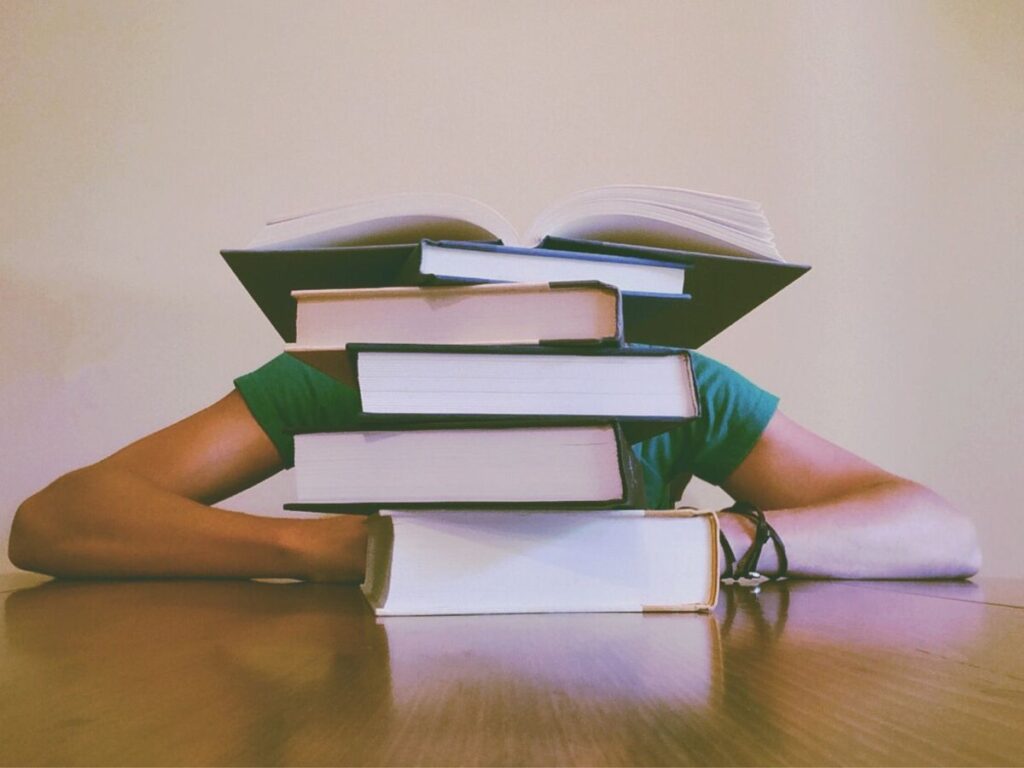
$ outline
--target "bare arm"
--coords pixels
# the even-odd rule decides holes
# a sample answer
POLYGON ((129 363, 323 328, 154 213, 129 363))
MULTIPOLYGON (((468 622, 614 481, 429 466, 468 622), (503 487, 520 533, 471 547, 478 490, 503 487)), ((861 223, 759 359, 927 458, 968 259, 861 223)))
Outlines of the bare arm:
MULTIPOLYGON (((889 473, 801 427, 780 412, 775 415, 750 454, 722 486, 732 496, 761 506, 786 545, 791 575, 828 578, 961 578, 975 574, 981 563, 973 523, 928 488, 889 473)), ((750 545, 751 527, 734 515, 722 515, 723 528, 738 557, 750 545)), ((765 545, 759 571, 771 574, 777 569, 777 559, 771 545, 765 545)))
POLYGON ((10 537, 10 558, 17 567, 67 577, 281 577, 359 580, 362 576, 365 540, 360 519, 295 520, 260 517, 210 506, 282 470, 280 457, 236 390, 210 407, 130 445, 102 461, 63 476, 24 502, 16 513, 10 537))
MULTIPOLYGON (((94 465, 67 474, 24 502, 17 511, 11 533, 10 558, 18 567, 67 577, 242 577, 273 576, 350 581, 361 580, 365 555, 365 531, 361 519, 344 516, 319 520, 294 520, 259 517, 209 506, 281 470, 280 456, 235 391, 210 407, 133 444, 94 465)), ((898 578, 959 577, 975 573, 980 562, 972 524, 927 488, 892 475, 809 432, 777 413, 748 457, 723 485, 730 494, 762 506, 786 543, 793 575, 844 578, 898 578)), ((742 521, 726 514, 722 526, 737 552, 745 551, 751 533, 742 521)), ((775 569, 774 552, 766 547, 760 568, 769 574, 775 569)))

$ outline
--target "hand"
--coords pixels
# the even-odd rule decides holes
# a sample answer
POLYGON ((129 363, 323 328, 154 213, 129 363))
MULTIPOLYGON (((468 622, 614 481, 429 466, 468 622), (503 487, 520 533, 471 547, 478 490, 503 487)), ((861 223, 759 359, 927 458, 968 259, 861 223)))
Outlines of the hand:
POLYGON ((319 582, 338 582, 359 583, 363 581, 366 562, 367 534, 365 517, 354 515, 337 515, 313 520, 296 520, 290 536, 290 546, 298 556, 299 570, 305 580, 319 582))

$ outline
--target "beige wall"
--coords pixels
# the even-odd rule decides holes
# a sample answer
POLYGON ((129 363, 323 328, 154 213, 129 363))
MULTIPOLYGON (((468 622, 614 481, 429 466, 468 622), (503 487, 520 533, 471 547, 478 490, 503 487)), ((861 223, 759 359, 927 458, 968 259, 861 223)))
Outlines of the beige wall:
MULTIPOLYGON (((561 3, 5 2, 0 7, 0 307, 2 435, 0 530, 3 544, 17 502, 59 474, 90 461, 221 396, 237 375, 276 353, 281 343, 219 258, 218 248, 244 244, 264 217, 387 192, 424 190, 455 191, 486 200, 523 227, 546 202, 579 188, 616 181, 671 184, 750 197, 764 202, 784 255, 815 266, 809 275, 705 348, 782 396, 785 409, 812 428, 892 470, 928 483, 973 515, 981 529, 987 575, 1024 575, 1018 549, 1024 528, 1019 491, 1024 450, 1022 323, 1018 315, 1024 239, 1024 3, 561 3)), ((238 508, 273 514, 291 493, 284 474, 235 501, 238 508)))

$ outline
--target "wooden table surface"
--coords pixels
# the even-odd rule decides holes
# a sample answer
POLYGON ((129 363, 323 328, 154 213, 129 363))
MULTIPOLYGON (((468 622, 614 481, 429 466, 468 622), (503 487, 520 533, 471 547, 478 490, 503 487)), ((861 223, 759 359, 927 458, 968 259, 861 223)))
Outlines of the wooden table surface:
POLYGON ((46 582, 22 573, 0 578, 3 624, 0 642, 0 764, 7 765, 907 765, 1023 765, 1024 753, 1024 581, 982 581, 975 583, 788 583, 726 590, 714 615, 548 615, 374 619, 355 588, 328 585, 254 582, 46 582))

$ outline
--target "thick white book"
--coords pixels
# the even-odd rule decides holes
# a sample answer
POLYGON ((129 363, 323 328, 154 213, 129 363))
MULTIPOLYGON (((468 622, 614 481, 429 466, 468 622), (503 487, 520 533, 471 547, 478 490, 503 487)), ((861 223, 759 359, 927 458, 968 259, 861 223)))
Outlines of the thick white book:
POLYGON ((631 438, 643 439, 701 414, 690 354, 684 350, 650 347, 603 348, 599 347, 533 346, 377 345, 351 344, 345 349, 285 347, 291 354, 353 386, 358 391, 363 418, 394 423, 414 421, 446 422, 473 417, 522 417, 592 419, 614 419, 627 423, 631 438), (644 429, 639 421, 649 421, 649 429, 644 429))
POLYGON ((539 344, 552 341, 618 345, 623 341, 622 301, 619 293, 613 286, 594 282, 517 283, 425 287, 401 287, 301 290, 291 292, 296 302, 296 342, 285 349, 345 348, 350 343, 467 344, 539 344))
POLYGON ((460 423, 447 428, 404 428, 295 434, 294 440, 296 501, 285 505, 287 509, 333 512, 370 512, 382 508, 442 507, 447 508, 521 507, 630 508, 643 504, 643 476, 621 425, 614 423, 565 424, 556 418, 550 422, 507 422, 488 426, 488 422, 460 423))
POLYGON ((564 511, 384 510, 368 518, 367 568, 363 591, 377 615, 418 615, 599 612, 678 612, 710 610, 718 599, 718 521, 714 512, 678 509, 653 511, 627 510, 576 512, 564 511))
POLYGON ((351 203, 328 209, 270 220, 246 250, 277 250, 410 243, 426 238, 437 240, 501 240, 505 245, 535 247, 548 237, 601 241, 781 261, 770 227, 759 204, 743 199, 678 188, 636 185, 613 185, 582 191, 559 200, 542 211, 522 236, 504 216, 482 202, 452 194, 408 194, 351 203))

